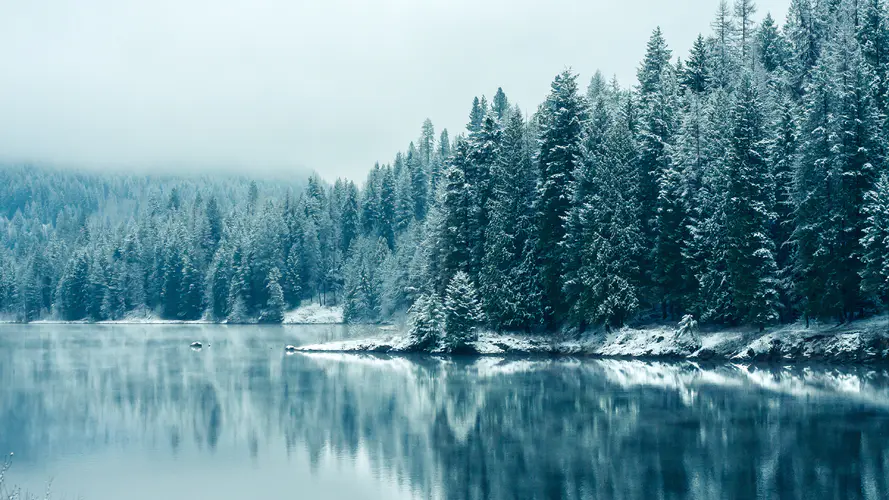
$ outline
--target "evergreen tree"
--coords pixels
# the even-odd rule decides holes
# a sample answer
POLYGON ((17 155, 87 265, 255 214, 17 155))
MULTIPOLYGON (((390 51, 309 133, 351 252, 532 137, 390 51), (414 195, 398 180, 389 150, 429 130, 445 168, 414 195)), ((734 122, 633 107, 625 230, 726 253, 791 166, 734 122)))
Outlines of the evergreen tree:
POLYGON ((508 115, 496 161, 492 164, 491 175, 492 188, 488 206, 490 223, 486 226, 484 252, 479 278, 485 311, 491 322, 498 328, 528 328, 540 320, 536 305, 539 292, 533 291, 535 287, 526 261, 531 253, 529 249, 533 241, 534 223, 531 204, 534 194, 534 177, 530 152, 526 146, 525 127, 521 112, 516 108, 508 115))
POLYGON ((222 320, 226 318, 230 312, 229 293, 231 287, 232 267, 232 263, 231 258, 226 248, 220 247, 217 251, 210 265, 208 279, 209 296, 207 300, 209 304, 210 312, 211 316, 218 320, 222 320))
POLYGON ((421 221, 426 217, 426 213, 428 209, 428 177, 425 165, 421 162, 419 154, 412 154, 409 150, 408 160, 408 164, 410 176, 410 188, 412 196, 412 215, 415 220, 421 221))
POLYGON ((774 245, 768 234, 768 224, 772 217, 773 195, 771 189, 773 183, 766 160, 766 146, 763 119, 758 93, 749 76, 745 76, 740 83, 733 111, 734 124, 732 143, 728 159, 728 202, 726 208, 727 235, 729 246, 727 257, 727 268, 733 290, 733 304, 739 319, 758 325, 762 329, 764 325, 778 319, 777 269, 774 258, 774 245))
POLYGON ((576 75, 568 69, 557 76, 551 85, 551 91, 544 106, 540 132, 538 164, 540 173, 535 206, 537 225, 538 249, 537 254, 544 312, 548 326, 553 327, 561 320, 566 308, 562 295, 561 273, 565 263, 565 256, 561 244, 565 237, 565 220, 571 205, 570 191, 574 180, 573 174, 581 157, 581 144, 583 125, 586 118, 586 104, 577 91, 576 75))
POLYGON ((440 273, 435 278, 436 290, 443 292, 450 276, 459 271, 468 271, 471 257, 471 222, 473 202, 470 188, 466 181, 465 168, 468 163, 469 147, 465 140, 457 140, 456 151, 445 173, 445 183, 441 204, 442 214, 442 223, 435 253, 440 260, 440 273))
POLYGON ((461 352, 467 349, 469 343, 477 340, 477 326, 483 319, 482 312, 475 288, 467 274, 463 272, 457 272, 449 282, 447 288, 444 303, 444 347, 449 352, 461 352))
POLYGON ((419 151, 421 162, 424 167, 428 167, 430 164, 434 155, 435 143, 435 134, 433 124, 429 118, 427 118, 422 125, 421 137, 419 143, 419 151))
POLYGON ((876 183, 874 189, 866 194, 866 204, 864 210, 867 217, 866 225, 861 242, 863 249, 862 259, 864 264, 861 274, 861 289, 866 298, 878 305, 883 305, 889 302, 889 177, 884 173, 876 183))
POLYGON ((470 135, 476 133, 481 130, 482 121, 486 112, 485 106, 481 102, 478 97, 474 97, 467 127, 470 135))
POLYGON ((444 321, 443 306, 437 296, 423 294, 418 297, 410 310, 410 318, 409 341, 411 350, 420 351, 429 351, 436 347, 444 335, 443 329, 444 321))
POLYGON ((273 267, 269 272, 266 285, 268 298, 261 315, 260 322, 267 323, 279 324, 283 322, 285 305, 283 290, 279 283, 282 277, 278 267, 273 267))
POLYGON ((767 73, 772 73, 785 67, 786 63, 787 53, 786 41, 771 15, 767 13, 755 35, 755 42, 756 54, 760 64, 767 73))
POLYGON ((673 158, 678 128, 678 91, 672 71, 669 67, 664 71, 642 119, 643 126, 640 135, 640 158, 648 167, 647 176, 655 178, 657 191, 651 231, 653 235, 654 277, 660 289, 659 294, 664 318, 669 314, 676 319, 681 315, 688 290, 684 258, 684 245, 689 239, 687 234, 688 218, 683 197, 684 179, 681 168, 673 158))
POLYGON ((508 100, 502 88, 498 87, 497 91, 493 99, 493 111, 498 121, 504 120, 506 116, 509 111, 509 105, 508 100))
POLYGON ((709 57, 707 48, 703 36, 699 34, 693 45, 688 59, 686 63, 685 70, 682 81, 683 85, 694 92, 699 93, 705 92, 709 88, 711 79, 709 57))

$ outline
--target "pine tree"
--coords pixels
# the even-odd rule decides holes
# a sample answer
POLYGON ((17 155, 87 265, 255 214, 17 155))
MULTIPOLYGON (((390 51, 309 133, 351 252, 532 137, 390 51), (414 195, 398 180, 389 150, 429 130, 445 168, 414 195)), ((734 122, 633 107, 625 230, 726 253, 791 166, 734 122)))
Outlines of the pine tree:
POLYGON ((771 15, 767 13, 755 35, 755 52, 761 66, 768 73, 772 73, 785 67, 786 63, 788 49, 786 46, 786 41, 771 15))
MULTIPOLYGON (((874 87, 874 100, 879 110, 884 116, 889 115, 889 9, 884 0, 864 0, 863 11, 859 15, 857 34, 863 58, 876 80, 874 87)), ((884 136, 888 125, 884 122, 884 136)))
MULTIPOLYGON (((583 327, 586 323, 620 326, 632 316, 640 306, 640 284, 639 263, 643 254, 642 240, 636 199, 637 173, 633 164, 636 156, 635 145, 626 119, 610 120, 600 147, 588 147, 585 156, 585 175, 589 177, 584 193, 576 193, 576 203, 573 211, 576 224, 572 229, 578 235, 577 252, 580 258, 574 285, 576 289, 572 313, 573 321, 583 327)), ((579 182, 584 176, 578 176, 579 182)), ((569 280, 566 285, 573 285, 569 280)))
POLYGON ((380 196, 380 213, 378 235, 386 241, 391 250, 394 245, 394 239, 396 199, 396 190, 394 173, 388 165, 383 168, 382 174, 380 196))
POLYGON ((410 309, 410 323, 409 338, 410 350, 417 351, 430 351, 436 347, 444 335, 443 329, 444 321, 443 306, 437 296, 424 294, 419 296, 410 309))
POLYGON ((477 278, 484 254, 485 234, 489 224, 489 203, 492 188, 491 171, 498 159, 501 136, 501 131, 498 120, 489 112, 483 119, 481 129, 475 134, 469 138, 469 156, 464 168, 466 184, 470 199, 470 213, 471 217, 468 223, 468 234, 467 238, 470 249, 470 261, 468 271, 472 277, 477 278))
POLYGON ((777 269, 774 258, 774 246, 768 234, 768 224, 772 217, 770 212, 773 205, 772 180, 766 160, 764 122, 757 90, 749 77, 745 75, 742 79, 735 100, 733 115, 733 138, 728 160, 729 171, 728 202, 726 209, 727 236, 730 250, 727 255, 727 268, 733 290, 733 306, 737 311, 738 318, 762 327, 778 319, 777 269))
POLYGON ((163 317, 167 319, 179 319, 180 305, 182 301, 181 294, 183 290, 183 261, 180 248, 178 246, 178 242, 172 242, 167 252, 163 265, 161 296, 162 312, 163 317))
POLYGON ((220 247, 217 251, 210 265, 208 276, 208 282, 209 296, 207 300, 209 305, 211 316, 218 320, 222 320, 226 318, 230 312, 229 305, 229 292, 231 287, 232 267, 232 263, 230 255, 225 247, 220 247))
POLYGON ((414 218, 414 203, 412 191, 411 173, 409 169, 403 168, 397 178, 395 189, 394 226, 393 231, 395 235, 400 234, 406 230, 414 218))
POLYGON ((498 121, 504 120, 507 115, 509 111, 509 105, 508 100, 502 88, 498 87, 497 91, 493 99, 493 111, 498 121))
POLYGON ((667 317, 668 313, 675 318, 681 316, 688 291, 684 258, 684 245, 689 240, 687 232, 688 220, 683 194, 684 179, 681 167, 673 158, 678 128, 678 91, 672 71, 668 66, 664 71, 642 119, 643 124, 640 136, 640 152, 642 161, 648 165, 647 176, 655 178, 657 192, 654 207, 654 218, 651 230, 653 234, 654 277, 660 289, 659 293, 663 316, 667 317))
POLYGON ((795 299, 793 288, 793 248, 792 238, 796 205, 793 196, 794 171, 799 139, 794 105, 789 97, 781 97, 773 124, 768 149, 769 162, 771 166, 771 174, 775 184, 774 221, 771 225, 771 238, 776 248, 775 258, 778 271, 781 308, 781 319, 785 321, 792 318, 795 299))
POLYGON ((866 298, 878 305, 885 305, 889 300, 889 178, 885 172, 876 183, 874 189, 866 194, 866 203, 864 211, 867 216, 867 222, 861 242, 863 249, 862 259, 864 266, 861 272, 861 289, 866 298))
POLYGON ((474 97, 467 127, 467 129, 471 135, 481 130, 482 121, 486 112, 485 106, 483 106, 478 97, 474 97))
POLYGON ((101 312, 103 317, 114 320, 122 318, 127 311, 125 282, 126 283, 125 266, 122 261, 113 262, 108 271, 108 280, 102 305, 101 312))
POLYGON ((470 219, 472 215, 472 195, 466 181, 465 166, 468 162, 468 144, 463 140, 458 140, 455 148, 456 152, 452 159, 450 164, 445 173, 445 183, 441 205, 442 211, 442 222, 441 233, 437 242, 439 247, 435 251, 440 259, 440 268, 439 275, 435 277, 436 283, 436 290, 443 292, 450 276, 459 271, 468 271, 471 257, 471 242, 470 219))
POLYGON ((533 287, 526 263, 534 229, 531 201, 534 195, 534 178, 530 153, 526 147, 525 126, 520 110, 514 108, 507 117, 497 158, 491 169, 491 196, 488 203, 489 221, 484 236, 484 254, 479 276, 484 308, 490 321, 498 328, 529 328, 540 319, 535 305, 539 292, 530 292, 533 287))
POLYGON ((422 126, 421 137, 419 143, 419 153, 422 164, 425 168, 429 166, 434 155, 435 143, 435 133, 433 123, 429 118, 426 118, 422 126))
POLYGON ((812 0, 791 0, 784 31, 786 35, 789 47, 788 68, 791 84, 794 90, 794 94, 799 100, 805 94, 805 90, 810 81, 810 74, 818 59, 820 51, 819 23, 814 11, 812 0))
POLYGON ((86 300, 87 306, 87 317, 92 321, 101 321, 107 318, 103 315, 103 305, 107 289, 107 283, 105 273, 105 266, 104 259, 100 257, 94 257, 90 265, 89 278, 89 283, 86 300))
POLYGON ((708 51, 703 36, 699 34, 693 45, 688 59, 686 63, 685 71, 682 80, 684 86, 696 93, 701 93, 706 91, 710 87, 711 73, 708 51))
POLYGON ((453 353, 465 351, 469 343, 477 340, 477 326, 483 319, 481 308, 475 288, 467 274, 463 272, 457 272, 450 281, 447 287, 444 304, 444 345, 446 350, 453 353))
POLYGON ((283 322, 285 305, 283 290, 279 283, 281 279, 281 273, 277 267, 273 267, 269 272, 266 286, 268 299, 262 312, 260 320, 263 323, 268 323, 279 324, 283 322))
POLYGON ((701 109, 703 119, 693 118, 686 126, 693 137, 681 139, 680 144, 691 144, 691 154, 686 154, 683 160, 687 184, 690 188, 687 209, 690 216, 690 231, 691 237, 686 249, 689 266, 689 275, 694 276, 694 284, 697 290, 692 309, 697 317, 709 322, 729 322, 733 320, 732 301, 732 292, 726 263, 729 246, 726 230, 726 208, 729 181, 727 175, 728 167, 726 155, 731 146, 732 119, 731 115, 732 107, 731 97, 725 88, 715 88, 701 109))
POLYGON ((223 226, 222 225, 222 218, 215 195, 208 200, 205 211, 206 223, 207 232, 203 244, 205 251, 208 255, 212 255, 215 251, 222 237, 223 226))
POLYGON ((567 308, 562 295, 561 273, 565 263, 565 256, 561 244, 565 237, 565 219, 571 207, 570 191, 574 180, 573 175, 582 154, 581 145, 583 126, 586 116, 586 104, 577 91, 576 75, 568 69, 557 76, 551 85, 551 91, 544 105, 539 142, 540 148, 538 163, 540 172, 535 207, 537 224, 538 250, 537 255, 545 318, 549 327, 554 327, 562 318, 567 308))
POLYGON ((180 301, 177 317, 184 320, 196 320, 201 318, 204 310, 204 296, 203 277, 194 260, 187 252, 182 256, 182 274, 179 293, 180 301))
POLYGON ((421 162, 420 154, 413 154, 410 149, 407 160, 410 176, 410 186, 412 197, 412 215, 414 220, 422 221, 426 216, 428 208, 428 176, 425 164, 421 162))

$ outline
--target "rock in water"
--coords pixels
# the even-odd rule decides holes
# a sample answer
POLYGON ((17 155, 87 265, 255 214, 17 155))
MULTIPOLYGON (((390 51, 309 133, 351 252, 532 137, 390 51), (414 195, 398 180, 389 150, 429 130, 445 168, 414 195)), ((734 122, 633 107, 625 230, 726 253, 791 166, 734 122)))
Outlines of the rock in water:
POLYGON ((291 345, 287 345, 284 350, 285 350, 285 353, 290 354, 297 352, 297 348, 295 346, 291 345))
POLYGON ((190 347, 194 350, 200 350, 202 347, 202 343, 200 342, 195 341, 190 344, 190 347))

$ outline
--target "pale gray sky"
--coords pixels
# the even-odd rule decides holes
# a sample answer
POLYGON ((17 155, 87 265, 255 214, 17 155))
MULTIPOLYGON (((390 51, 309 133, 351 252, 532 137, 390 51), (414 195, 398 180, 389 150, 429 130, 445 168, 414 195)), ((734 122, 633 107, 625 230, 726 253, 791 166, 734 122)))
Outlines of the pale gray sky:
MULTIPOLYGON (((417 136, 425 117, 454 134, 464 127, 473 95, 492 95, 500 85, 510 99, 529 111, 542 101, 554 76, 568 65, 578 71, 584 87, 597 67, 607 75, 616 74, 624 85, 632 83, 652 28, 660 24, 675 55, 685 56, 697 32, 708 32, 718 0, 667 1, 663 0, 452 0, 448 1, 396 0, 0 0, 0 159, 107 168, 231 170, 267 173, 314 169, 328 179, 345 176, 360 180, 375 161, 387 162, 417 136)), ((782 23, 790 0, 761 0, 757 19, 769 11, 782 23)))

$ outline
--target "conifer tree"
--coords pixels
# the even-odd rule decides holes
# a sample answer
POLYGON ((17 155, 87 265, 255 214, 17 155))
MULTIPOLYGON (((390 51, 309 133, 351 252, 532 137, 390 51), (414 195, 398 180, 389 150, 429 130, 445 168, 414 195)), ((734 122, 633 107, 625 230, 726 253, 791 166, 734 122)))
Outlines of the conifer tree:
POLYGON ((733 111, 733 136, 728 158, 728 202, 726 206, 726 234, 729 244, 727 256, 727 268, 733 290, 733 304, 738 319, 758 325, 762 329, 765 325, 778 319, 777 269, 774 258, 774 245, 768 233, 768 226, 774 201, 772 190, 773 182, 766 160, 766 147, 763 114, 757 90, 749 76, 745 75, 741 80, 733 111))
POLYGON ((684 86, 696 93, 701 93, 706 91, 710 87, 711 73, 708 51, 703 36, 699 34, 693 45, 685 66, 685 71, 682 80, 684 86))
POLYGON ((279 324, 283 322, 285 305, 283 290, 280 284, 281 274, 277 267, 273 267, 269 272, 266 285, 268 298, 259 320, 263 323, 268 323, 279 324))
POLYGON ((507 118, 496 160, 491 169, 491 196, 488 204, 490 221, 484 235, 484 254, 479 276, 484 308, 490 321, 498 328, 527 328, 534 324, 538 317, 533 304, 537 294, 527 292, 533 287, 524 265, 534 230, 534 224, 531 203, 534 193, 534 179, 530 154, 526 147, 524 119, 517 108, 510 112, 507 118))
POLYGON ((467 349, 469 343, 477 340, 477 326, 483 319, 482 311, 475 288, 467 274, 463 272, 457 272, 449 282, 447 288, 444 303, 444 346, 448 352, 461 352, 467 349))
POLYGON ((862 258, 864 266, 861 272, 861 289, 866 298, 878 305, 885 305, 889 299, 889 177, 884 173, 876 183, 874 189, 866 194, 864 211, 867 216, 866 225, 861 242, 863 253, 862 258))
POLYGON ((443 306, 438 296, 421 294, 410 308, 410 318, 409 341, 411 350, 420 351, 433 350, 441 340, 444 334, 443 330, 444 322, 443 306))
POLYGON ((509 111, 509 105, 508 100, 502 88, 498 87, 497 91, 493 99, 493 111, 497 120, 500 121, 504 120, 509 111))
POLYGON ((537 224, 538 250, 537 254, 544 312, 547 325, 552 328, 561 320, 567 308, 562 296, 562 285, 560 276, 565 263, 565 257, 561 244, 565 237, 565 220, 571 205, 570 191, 574 180, 573 175, 581 156, 581 144, 583 125, 586 119, 586 104, 577 91, 576 75, 569 70, 565 70, 557 76, 551 85, 551 91, 544 105, 540 131, 538 164, 540 173, 535 204, 537 224))

